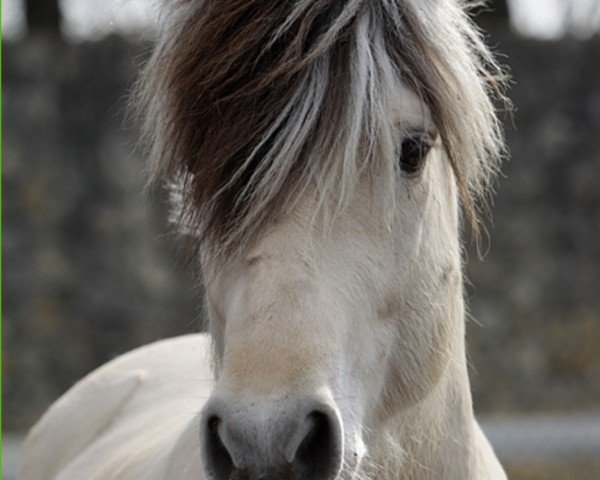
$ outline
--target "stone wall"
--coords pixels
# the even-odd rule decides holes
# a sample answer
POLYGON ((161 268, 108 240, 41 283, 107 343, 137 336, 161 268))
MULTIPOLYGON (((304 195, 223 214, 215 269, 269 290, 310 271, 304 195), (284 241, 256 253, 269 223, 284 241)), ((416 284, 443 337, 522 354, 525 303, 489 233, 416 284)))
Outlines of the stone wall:
POLYGON ((600 68, 600 38, 587 42, 564 40, 559 43, 526 41, 505 34, 493 36, 490 42, 507 55, 514 81, 510 94, 516 108, 513 120, 507 119, 507 136, 512 159, 504 165, 493 207, 490 250, 483 263, 470 254, 467 272, 472 284, 468 289, 473 321, 469 322, 468 338, 473 368, 471 374, 477 410, 568 410, 600 407, 600 233, 600 68))
MULTIPOLYGON (((158 338, 199 329, 201 288, 195 286, 191 269, 177 261, 177 242, 169 232, 161 193, 144 194, 142 177, 143 159, 133 153, 135 132, 123 123, 125 99, 146 50, 114 37, 98 43, 68 45, 52 39, 36 38, 4 46, 3 212, 4 216, 4 426, 15 430, 26 429, 58 395, 91 369, 120 353, 158 338)), ((513 159, 506 164, 495 201, 489 253, 483 263, 470 251, 467 272, 472 285, 467 289, 471 311, 468 333, 476 409, 481 412, 545 409, 581 409, 597 407, 600 396, 600 108, 600 41, 538 43, 500 34, 491 39, 508 57, 515 83, 510 93, 517 107, 513 128, 508 120, 508 138, 513 159)))
POLYGON ((143 50, 115 38, 103 42, 67 46, 51 39, 39 38, 18 44, 4 44, 4 195, 3 199, 4 229, 4 426, 10 429, 24 429, 65 389, 96 366, 125 351, 158 338, 197 330, 199 314, 193 280, 185 268, 179 268, 175 243, 168 227, 160 192, 149 195, 143 191, 142 159, 132 153, 134 133, 123 122, 126 95, 136 73, 143 50))

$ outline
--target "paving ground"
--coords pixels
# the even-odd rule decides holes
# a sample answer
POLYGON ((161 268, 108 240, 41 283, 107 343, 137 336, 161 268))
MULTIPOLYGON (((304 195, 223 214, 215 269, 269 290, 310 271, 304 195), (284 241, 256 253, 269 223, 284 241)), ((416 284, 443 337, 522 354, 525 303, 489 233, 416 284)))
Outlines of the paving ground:
POLYGON ((2 480, 15 480, 16 470, 19 460, 20 449, 23 439, 23 435, 2 433, 2 480))

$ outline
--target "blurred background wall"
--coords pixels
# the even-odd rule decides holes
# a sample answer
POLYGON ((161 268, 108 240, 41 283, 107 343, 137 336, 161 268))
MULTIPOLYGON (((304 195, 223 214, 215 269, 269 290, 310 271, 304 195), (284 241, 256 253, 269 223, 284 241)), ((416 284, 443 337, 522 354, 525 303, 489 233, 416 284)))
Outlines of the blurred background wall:
MULTIPOLYGON (((47 406, 79 378, 116 355, 159 338, 202 329, 201 289, 191 268, 177 262, 177 241, 167 224, 163 192, 143 193, 143 159, 135 153, 136 125, 124 120, 127 95, 150 48, 156 14, 149 0, 27 0, 3 0, 3 14, 3 295, 3 421, 6 432, 17 435, 27 430, 47 406)), ((469 353, 476 411, 483 416, 514 479, 600 479, 600 462, 589 450, 600 443, 600 37, 600 9, 596 0, 496 0, 491 11, 482 11, 477 20, 489 34, 488 42, 510 68, 513 80, 510 96, 517 107, 512 119, 505 116, 511 160, 505 164, 495 200, 488 253, 483 263, 468 248, 469 353), (518 456, 527 445, 532 454, 518 456)))

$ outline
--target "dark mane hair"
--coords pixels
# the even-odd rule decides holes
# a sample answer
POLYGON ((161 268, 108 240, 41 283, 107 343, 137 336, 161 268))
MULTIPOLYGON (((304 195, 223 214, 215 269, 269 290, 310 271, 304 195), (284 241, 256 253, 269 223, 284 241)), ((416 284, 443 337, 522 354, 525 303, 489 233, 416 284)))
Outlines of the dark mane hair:
MULTIPOLYGON (((474 221, 474 202, 485 193, 502 151, 502 136, 491 99, 491 91, 498 91, 500 72, 459 2, 438 2, 422 0, 174 0, 165 13, 163 29, 156 48, 139 82, 138 104, 144 116, 144 130, 153 163, 152 177, 175 181, 179 224, 202 242, 209 242, 219 251, 242 245, 283 211, 293 206, 307 185, 314 185, 324 205, 336 191, 336 205, 348 198, 361 170, 378 161, 385 161, 394 149, 388 109, 396 75, 409 84, 430 109, 458 183, 464 208, 474 221)), ((394 162, 388 161, 393 178, 394 162)))

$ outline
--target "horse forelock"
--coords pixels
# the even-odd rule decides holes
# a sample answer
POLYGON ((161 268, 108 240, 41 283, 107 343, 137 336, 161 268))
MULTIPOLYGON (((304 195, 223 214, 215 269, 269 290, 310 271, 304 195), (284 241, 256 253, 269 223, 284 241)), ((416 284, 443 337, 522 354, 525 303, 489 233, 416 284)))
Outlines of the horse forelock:
MULTIPOLYGON (((387 109, 394 88, 394 74, 409 84, 430 109, 457 179, 464 205, 471 214, 473 204, 485 191, 501 153, 502 139, 490 92, 500 72, 460 4, 449 0, 283 0, 271 3, 258 0, 179 0, 170 8, 158 45, 139 83, 139 104, 143 111, 146 138, 151 147, 154 177, 173 179, 180 183, 178 220, 187 232, 224 250, 243 244, 298 200, 308 185, 316 186, 320 204, 344 204, 362 172, 372 164, 393 154, 394 125, 387 109)), ((392 159, 385 164, 394 171, 392 159)))

